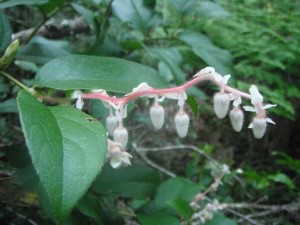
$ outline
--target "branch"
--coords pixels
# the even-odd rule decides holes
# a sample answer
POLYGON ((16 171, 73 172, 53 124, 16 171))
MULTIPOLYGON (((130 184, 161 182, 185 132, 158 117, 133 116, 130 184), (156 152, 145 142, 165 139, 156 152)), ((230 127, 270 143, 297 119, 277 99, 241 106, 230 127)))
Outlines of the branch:
MULTIPOLYGON (((83 17, 77 17, 75 18, 61 21, 61 22, 54 23, 50 25, 42 25, 35 33, 39 35, 50 39, 57 39, 63 37, 76 35, 77 34, 90 32, 90 28, 86 23, 83 17)), ((18 39, 22 42, 26 41, 31 34, 33 33, 34 29, 35 28, 29 28, 31 29, 24 30, 14 34, 13 35, 12 39, 14 40, 18 39)))

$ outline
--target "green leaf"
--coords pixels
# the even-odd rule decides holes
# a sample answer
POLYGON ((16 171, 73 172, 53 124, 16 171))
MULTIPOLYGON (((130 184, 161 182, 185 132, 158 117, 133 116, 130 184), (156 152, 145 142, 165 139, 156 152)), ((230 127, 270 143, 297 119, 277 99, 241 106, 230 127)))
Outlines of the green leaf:
POLYGON ((200 5, 197 9, 197 15, 205 19, 211 18, 214 17, 222 17, 229 16, 229 13, 223 8, 218 4, 213 2, 207 1, 201 1, 200 5))
POLYGON ((158 189, 156 194, 155 201, 158 205, 168 204, 175 200, 179 198, 188 201, 188 202, 192 200, 194 196, 198 193, 199 189, 199 187, 195 184, 188 180, 183 178, 171 178, 161 184, 158 189))
POLYGON ((36 77, 34 83, 35 86, 40 87, 46 87, 65 90, 84 89, 104 89, 110 91, 125 93, 130 91, 141 83, 146 81, 150 86, 159 88, 168 86, 157 73, 151 68, 141 65, 137 63, 117 58, 79 55, 70 56, 54 59, 41 68, 36 77))
POLYGON ((10 99, 0 103, 0 113, 18 113, 18 111, 16 101, 15 99, 10 99))
POLYGON ((193 211, 189 205, 189 202, 180 198, 176 198, 168 204, 170 206, 181 216, 186 220, 189 220, 191 217, 193 213, 193 211))
POLYGON ((206 225, 237 225, 237 223, 235 221, 228 218, 223 214, 218 212, 214 214, 213 219, 209 220, 204 224, 206 225))
POLYGON ((30 61, 39 64, 44 64, 51 60, 52 59, 59 57, 66 56, 70 54, 72 50, 69 46, 68 42, 59 40, 49 40, 45 38, 38 36, 32 39, 29 44, 20 47, 17 57, 17 59, 21 60, 30 61))
POLYGON ((142 32, 144 32, 150 27, 156 24, 158 17, 154 15, 154 13, 143 5, 143 1, 141 0, 115 0, 112 4, 112 8, 114 13, 122 22, 129 23, 133 28, 142 32))
POLYGON ((168 68, 172 74, 176 84, 182 84, 185 80, 185 74, 180 67, 182 63, 183 59, 180 53, 177 48, 146 48, 150 54, 152 56, 165 64, 168 68))
POLYGON ((46 107, 29 94, 22 89, 17 98, 18 106, 20 113, 20 118, 26 141, 34 167, 46 191, 51 203, 55 217, 60 222, 66 218, 79 199, 83 196, 97 175, 100 171, 104 161, 106 152, 106 134, 104 128, 100 123, 96 122, 91 123, 86 120, 90 116, 72 107, 66 106, 46 107))
POLYGON ((171 0, 171 3, 176 9, 177 10, 181 13, 184 14, 189 13, 195 9, 196 4, 195 0, 171 0))
POLYGON ((295 187, 295 185, 293 181, 286 175, 282 173, 276 173, 278 174, 270 175, 268 176, 268 180, 269 178, 270 180, 284 184, 290 188, 290 189, 294 189, 295 187))
POLYGON ((200 33, 195 32, 185 31, 179 35, 179 39, 192 47, 192 51, 205 62, 206 62, 208 66, 210 66, 214 67, 217 71, 218 72, 222 74, 226 74, 230 73, 230 69, 232 61, 232 57, 229 51, 219 48, 212 43, 208 37, 200 33))
POLYGON ((20 5, 40 5, 44 4, 48 2, 48 0, 11 0, 7 1, 0 3, 0 8, 4 9, 5 8, 12 7, 20 5))
POLYGON ((48 14, 52 12, 58 8, 62 7, 64 3, 64 0, 48 0, 46 4, 43 5, 39 8, 46 14, 48 14))
POLYGON ((86 8, 81 5, 75 3, 71 3, 71 5, 77 12, 83 16, 86 22, 95 33, 99 32, 98 31, 98 27, 92 11, 86 8))
POLYGON ((160 180, 159 175, 155 172, 147 167, 141 165, 135 164, 130 167, 122 168, 121 170, 117 170, 113 169, 108 165, 104 167, 101 173, 97 178, 93 186, 93 190, 97 192, 105 195, 109 194, 110 195, 126 197, 132 197, 140 199, 149 197, 153 195, 160 180))
POLYGON ((8 20, 5 14, 4 14, 0 12, 0 59, 2 55, 3 54, 10 43, 12 34, 12 31, 8 20))
POLYGON ((158 214, 148 215, 138 215, 138 219, 141 224, 144 225, 179 225, 181 224, 179 220, 176 217, 162 213, 156 213, 158 214))

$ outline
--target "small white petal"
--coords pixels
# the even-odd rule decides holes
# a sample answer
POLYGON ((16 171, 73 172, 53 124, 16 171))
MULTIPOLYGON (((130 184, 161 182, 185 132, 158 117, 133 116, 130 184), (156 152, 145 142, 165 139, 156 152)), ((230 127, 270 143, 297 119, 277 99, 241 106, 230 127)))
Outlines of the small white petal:
POLYGON ((208 74, 216 72, 214 71, 216 70, 212 67, 205 67, 205 68, 199 71, 194 77, 198 77, 199 76, 208 74))
POLYGON ((223 77, 218 73, 214 72, 213 74, 212 72, 212 75, 217 82, 219 82, 223 80, 223 77))
POLYGON ((275 123, 272 119, 268 118, 266 118, 266 122, 270 123, 275 124, 275 123))
POLYGON ((223 76, 223 80, 226 85, 231 76, 230 74, 223 76))
MULTIPOLYGON (((142 83, 137 86, 138 87, 133 88, 132 92, 129 93, 124 96, 127 96, 139 91, 143 91, 148 90, 153 88, 150 86, 145 82, 142 83)), ((151 98, 155 97, 155 95, 146 95, 151 98)), ((144 94, 143 96, 145 96, 144 94)))
POLYGON ((71 98, 72 99, 77 99, 78 97, 78 96, 82 95, 82 92, 80 90, 76 90, 72 93, 71 98))
POLYGON ((78 95, 78 97, 76 103, 76 108, 81 110, 84 104, 84 102, 81 95, 78 95))
POLYGON ((241 96, 236 96, 235 100, 233 101, 233 105, 234 107, 238 107, 241 103, 242 101, 241 96))
POLYGON ((276 104, 268 104, 266 105, 265 105, 261 108, 265 109, 272 108, 272 107, 276 107, 278 105, 276 104))
POLYGON ((180 106, 184 106, 185 100, 182 95, 179 95, 178 98, 178 105, 180 106))
POLYGON ((256 109, 254 107, 250 106, 243 106, 243 107, 245 111, 256 112, 256 109))
POLYGON ((263 96, 259 93, 258 89, 255 85, 251 85, 250 89, 249 90, 249 91, 251 95, 251 102, 254 106, 255 105, 259 103, 262 103, 263 101, 263 96))
POLYGON ((122 152, 121 155, 121 159, 125 164, 130 165, 131 165, 130 158, 132 158, 132 155, 126 152, 122 152))
POLYGON ((251 122, 248 127, 248 128, 252 129, 253 127, 253 123, 251 122))
POLYGON ((103 89, 94 89, 90 91, 93 93, 97 93, 107 95, 107 92, 103 89))
POLYGON ((178 94, 176 93, 167 93, 163 95, 166 96, 164 97, 171 99, 176 99, 174 100, 178 99, 178 94))
POLYGON ((110 161, 110 166, 111 164, 112 168, 119 168, 122 164, 121 155, 115 155, 117 156, 113 156, 110 161))

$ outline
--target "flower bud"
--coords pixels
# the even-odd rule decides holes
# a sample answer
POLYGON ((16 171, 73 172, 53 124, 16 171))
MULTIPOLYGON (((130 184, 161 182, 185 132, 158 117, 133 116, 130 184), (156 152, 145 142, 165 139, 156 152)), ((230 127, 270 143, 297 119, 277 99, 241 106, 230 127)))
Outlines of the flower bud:
POLYGON ((260 139, 263 137, 266 131, 267 122, 265 118, 258 118, 256 117, 253 119, 252 126, 250 124, 250 129, 251 127, 255 138, 260 139))
POLYGON ((226 117, 227 113, 229 109, 230 102, 230 98, 228 94, 222 93, 216 93, 214 96, 214 110, 218 118, 222 119, 222 118, 226 117))
POLYGON ((234 107, 230 112, 230 118, 231 124, 234 130, 238 132, 242 131, 241 130, 243 125, 244 115, 241 109, 237 107, 234 107))
POLYGON ((184 112, 180 112, 176 114, 175 119, 176 130, 178 135, 182 138, 186 136, 187 134, 188 129, 189 125, 189 119, 188 115, 184 112))
POLYGON ((114 141, 121 144, 123 147, 124 148, 126 147, 128 140, 128 132, 126 128, 122 127, 117 127, 114 131, 113 133, 114 141))
POLYGON ((150 115, 153 126, 157 129, 161 129, 164 123, 164 108, 160 105, 155 105, 150 108, 150 115))
POLYGON ((118 122, 116 117, 112 115, 109 115, 106 119, 106 126, 107 130, 110 135, 113 135, 114 131, 117 127, 118 126, 118 122))

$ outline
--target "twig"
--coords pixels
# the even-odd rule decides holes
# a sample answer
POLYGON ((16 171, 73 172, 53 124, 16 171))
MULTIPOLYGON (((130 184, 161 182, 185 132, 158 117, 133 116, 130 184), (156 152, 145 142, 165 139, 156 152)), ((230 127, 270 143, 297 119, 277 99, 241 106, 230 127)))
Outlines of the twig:
POLYGON ((146 157, 145 153, 141 153, 138 148, 137 148, 135 144, 133 144, 133 147, 138 155, 150 166, 165 174, 170 177, 177 177, 177 175, 170 171, 164 168, 153 162, 153 161, 146 157))
POLYGON ((51 12, 47 15, 45 15, 44 19, 35 27, 29 35, 24 42, 24 44, 28 43, 31 39, 38 31, 48 20, 58 12, 59 12, 61 8, 59 7, 56 8, 56 9, 51 12))
MULTIPOLYGON (((82 33, 90 32, 90 28, 86 23, 83 17, 75 17, 77 18, 64 20, 60 22, 51 24, 50 26, 43 25, 36 33, 37 34, 44 37, 52 39, 55 39, 63 37, 70 36, 82 33)), ((30 28, 30 29, 20 31, 20 32, 13 34, 12 40, 13 39, 14 40, 18 39, 22 42, 24 42, 28 36, 32 33, 34 28, 30 28)))

